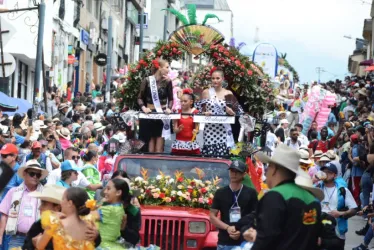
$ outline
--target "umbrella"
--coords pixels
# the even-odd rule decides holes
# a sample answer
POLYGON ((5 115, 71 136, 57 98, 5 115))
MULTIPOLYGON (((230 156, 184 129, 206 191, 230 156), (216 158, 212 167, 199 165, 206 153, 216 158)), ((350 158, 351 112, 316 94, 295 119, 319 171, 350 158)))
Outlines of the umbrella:
MULTIPOLYGON (((9 96, 2 92, 0 92, 0 98, 1 102, 6 103, 8 103, 4 106, 9 106, 10 108, 3 109, 4 113, 10 115, 8 116, 12 116, 16 113, 21 113, 19 114, 26 113, 31 107, 32 109, 32 104, 28 101, 24 99, 21 99, 9 97, 9 96)), ((39 109, 39 113, 43 113, 40 108, 39 109)), ((0 107, 2 107, 5 105, 1 104, 0 103, 0 107)))
POLYGON ((374 65, 372 65, 368 67, 364 70, 367 71, 374 71, 374 65))

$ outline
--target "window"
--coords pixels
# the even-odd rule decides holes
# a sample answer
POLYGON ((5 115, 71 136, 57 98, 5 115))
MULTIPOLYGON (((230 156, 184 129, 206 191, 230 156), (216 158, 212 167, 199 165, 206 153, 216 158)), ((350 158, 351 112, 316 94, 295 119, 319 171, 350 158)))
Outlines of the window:
POLYGON ((95 0, 95 14, 94 14, 96 19, 99 19, 100 15, 100 2, 99 0, 95 0))
POLYGON ((23 99, 27 99, 27 92, 28 74, 28 66, 20 61, 19 60, 18 75, 18 89, 17 98, 23 99))
POLYGON ((86 4, 88 12, 92 13, 92 0, 86 0, 86 4))

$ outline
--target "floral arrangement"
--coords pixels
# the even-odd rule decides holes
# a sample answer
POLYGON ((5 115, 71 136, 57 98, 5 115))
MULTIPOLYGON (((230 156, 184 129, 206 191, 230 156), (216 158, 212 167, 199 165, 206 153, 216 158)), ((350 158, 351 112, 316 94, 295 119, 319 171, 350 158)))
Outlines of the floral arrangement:
POLYGON ((287 60, 286 57, 287 57, 287 53, 282 54, 281 52, 281 55, 278 60, 279 65, 283 66, 290 71, 293 75, 294 80, 295 82, 299 82, 299 76, 297 72, 290 64, 287 60))
POLYGON ((169 62, 173 60, 178 60, 182 57, 183 53, 178 44, 173 42, 166 42, 160 41, 153 50, 144 54, 141 60, 136 63, 129 66, 129 70, 127 76, 127 83, 117 90, 116 97, 118 101, 117 102, 120 109, 134 109, 137 105, 137 98, 141 83, 145 77, 152 75, 152 68, 156 69, 158 66, 153 64, 158 61, 157 59, 161 58, 169 62))
POLYGON ((198 176, 198 179, 189 179, 184 176, 183 172, 177 171, 175 172, 174 176, 165 175, 163 172, 159 171, 159 175, 154 178, 150 178, 146 169, 142 168, 141 173, 142 177, 136 177, 133 182, 131 182, 130 186, 134 191, 139 193, 138 198, 140 203, 146 205, 162 205, 186 207, 209 209, 213 201, 214 194, 219 188, 218 184, 222 181, 217 176, 211 180, 203 180, 204 174, 201 169, 195 168, 195 170, 198 176))

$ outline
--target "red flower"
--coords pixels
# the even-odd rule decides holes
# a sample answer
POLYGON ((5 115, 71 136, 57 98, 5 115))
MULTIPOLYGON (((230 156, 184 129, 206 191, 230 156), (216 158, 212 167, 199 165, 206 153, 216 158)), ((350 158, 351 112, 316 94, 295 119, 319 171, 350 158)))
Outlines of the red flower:
POLYGON ((234 61, 235 59, 236 58, 232 56, 231 58, 230 56, 231 61, 234 61))
POLYGON ((227 51, 225 51, 224 54, 225 56, 229 56, 231 54, 227 51))
POLYGON ((183 53, 180 51, 178 51, 177 54, 180 55, 183 53))
POLYGON ((127 79, 130 81, 132 80, 132 79, 129 75, 127 79))
POLYGON ((219 52, 222 52, 220 53, 224 52, 224 47, 219 47, 218 51, 219 49, 219 52))
POLYGON ((208 205, 212 205, 213 201, 212 199, 208 198, 208 205))
POLYGON ((211 45, 210 48, 211 49, 215 49, 215 45, 211 45))
POLYGON ((252 76, 253 74, 254 73, 250 70, 248 70, 248 75, 252 76))
POLYGON ((168 44, 166 47, 169 51, 170 47, 168 44))
POLYGON ((163 199, 164 197, 165 199, 165 193, 160 193, 159 198, 163 199))
POLYGON ((241 62, 238 60, 236 60, 235 63, 238 67, 239 66, 241 65, 241 62))
POLYGON ((179 51, 175 48, 173 48, 172 51, 173 53, 177 53, 179 51))
POLYGON ((201 188, 200 192, 203 194, 207 193, 207 190, 205 188, 201 188))
POLYGON ((188 189, 187 191, 191 194, 193 191, 193 189, 188 189))
POLYGON ((229 61, 225 60, 224 59, 224 64, 227 65, 229 64, 229 61))
POLYGON ((151 192, 148 188, 145 192, 147 194, 151 194, 151 192))
POLYGON ((244 65, 243 65, 241 65, 241 69, 243 69, 244 71, 245 67, 244 65))
POLYGON ((138 70, 142 67, 141 66, 139 63, 136 67, 137 71, 138 70))
POLYGON ((191 181, 190 184, 191 186, 195 186, 197 184, 193 181, 191 181))
POLYGON ((183 180, 183 177, 180 177, 176 180, 179 182, 183 182, 184 178, 183 180))
POLYGON ((175 197, 171 197, 171 201, 173 202, 177 199, 175 197))
POLYGON ((157 54, 159 56, 163 53, 160 51, 158 51, 157 54))
POLYGON ((244 76, 244 72, 241 72, 240 75, 241 76, 243 77, 244 76))
POLYGON ((218 58, 219 56, 220 55, 216 52, 214 52, 213 55, 214 58, 218 58))

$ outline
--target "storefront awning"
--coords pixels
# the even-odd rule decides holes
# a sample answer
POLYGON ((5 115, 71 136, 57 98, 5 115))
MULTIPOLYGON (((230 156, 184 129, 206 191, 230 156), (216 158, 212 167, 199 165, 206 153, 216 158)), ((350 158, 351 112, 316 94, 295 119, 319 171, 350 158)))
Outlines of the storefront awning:
POLYGON ((359 63, 361 64, 358 65, 363 66, 370 66, 374 64, 374 60, 372 59, 368 59, 370 60, 366 60, 359 63))

